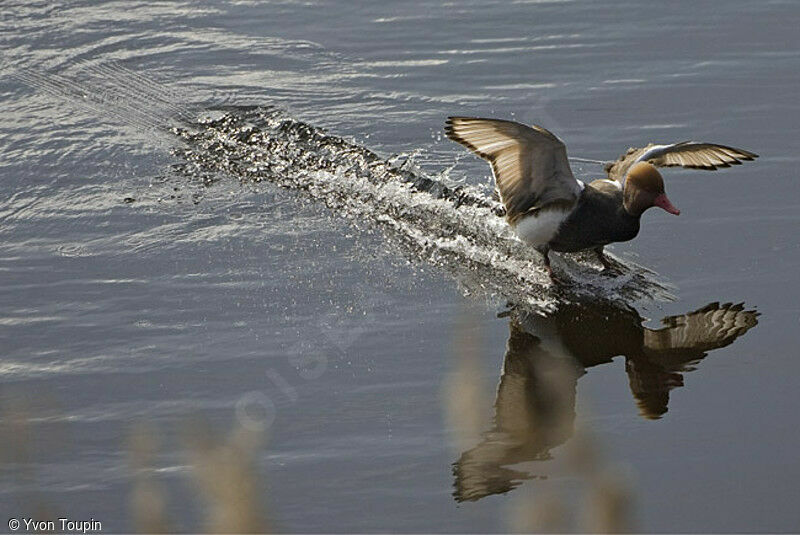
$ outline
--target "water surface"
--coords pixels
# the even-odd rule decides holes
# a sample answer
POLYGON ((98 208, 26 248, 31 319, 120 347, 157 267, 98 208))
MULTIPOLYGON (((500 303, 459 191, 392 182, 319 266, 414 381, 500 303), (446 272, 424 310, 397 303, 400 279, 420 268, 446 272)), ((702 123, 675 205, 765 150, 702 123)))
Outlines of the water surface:
MULTIPOLYGON (((3 447, 5 475, 0 485, 0 512, 35 517, 38 504, 75 518, 95 518, 117 533, 134 528, 128 436, 135 421, 149 421, 162 438, 154 462, 156 480, 166 487, 169 517, 178 530, 200 530, 203 507, 189 482, 191 470, 181 428, 194 415, 225 435, 236 422, 268 424, 269 442, 257 451, 258 468, 266 475, 263 497, 275 525, 289 531, 510 531, 518 509, 562 493, 570 499, 575 478, 563 468, 572 435, 562 416, 590 430, 603 461, 625 475, 633 496, 634 526, 646 531, 792 531, 800 526, 796 460, 800 243, 796 168, 800 77, 796 4, 790 2, 675 3, 657 9, 634 2, 89 2, 90 1, 8 3, 0 20, 0 390, 4 401, 3 439, 17 435, 14 413, 28 420, 31 439, 19 449, 3 447), (603 279, 589 263, 567 257, 560 262, 596 299, 549 292, 535 261, 508 240, 488 241, 489 230, 504 236, 488 209, 457 208, 409 193, 403 186, 369 197, 361 182, 347 194, 353 154, 312 155, 278 160, 285 153, 266 150, 266 158, 287 166, 256 182, 239 168, 218 166, 238 146, 188 143, 171 126, 195 132, 217 127, 197 120, 224 114, 244 120, 255 107, 321 129, 416 175, 488 193, 489 167, 441 136, 446 115, 494 116, 541 124, 563 137, 572 156, 611 160, 630 146, 691 139, 741 146, 761 155, 756 162, 710 174, 691 170, 665 170, 670 197, 683 214, 647 213, 639 239, 611 251, 626 262, 646 266, 649 282, 603 279), (523 451, 469 464, 504 429, 494 399, 513 370, 502 365, 519 362, 524 380, 536 383, 541 362, 576 360, 554 431, 523 430, 523 451), (730 331, 701 324, 702 335, 654 359, 641 342, 648 328, 715 303, 731 311, 730 331), (479 435, 463 435, 452 418, 460 407, 477 416, 479 435), (669 284, 676 300, 649 299, 627 289, 669 284), (464 487, 464 466, 476 466, 485 483, 464 487), (466 370, 476 394, 451 397, 466 370), (561 314, 533 321, 532 312, 552 311, 566 298, 561 314), (194 168, 199 153, 215 165, 194 168), (526 303, 506 316, 506 301, 526 303), (332 167, 315 172, 324 155, 332 167)), ((541 406, 536 396, 521 397, 519 423, 541 406)), ((594 164, 575 164, 579 179, 598 177, 594 164)))

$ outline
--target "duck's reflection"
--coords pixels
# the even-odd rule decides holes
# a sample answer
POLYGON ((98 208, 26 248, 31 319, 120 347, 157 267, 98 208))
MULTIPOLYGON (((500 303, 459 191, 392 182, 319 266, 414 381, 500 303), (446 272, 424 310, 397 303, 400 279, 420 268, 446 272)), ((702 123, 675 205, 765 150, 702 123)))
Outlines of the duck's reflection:
POLYGON ((713 303, 687 314, 664 318, 660 330, 642 327, 643 319, 635 310, 604 304, 583 304, 562 305, 555 314, 548 317, 512 312, 508 342, 495 403, 495 416, 493 428, 484 433, 479 444, 463 453, 454 465, 455 485, 454 497, 459 501, 473 501, 491 494, 507 492, 532 475, 508 467, 526 461, 545 460, 550 457, 550 450, 569 439, 573 431, 577 379, 590 367, 610 361, 617 356, 624 356, 631 391, 643 417, 656 420, 668 411, 669 390, 683 385, 683 373, 690 371, 712 350, 726 346, 757 324, 757 312, 745 309, 743 305, 713 303))

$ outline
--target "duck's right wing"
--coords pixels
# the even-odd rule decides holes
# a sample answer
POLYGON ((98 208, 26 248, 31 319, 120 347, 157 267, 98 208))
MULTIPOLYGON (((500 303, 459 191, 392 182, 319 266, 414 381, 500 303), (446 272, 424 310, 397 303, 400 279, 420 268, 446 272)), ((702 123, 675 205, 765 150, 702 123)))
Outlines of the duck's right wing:
POLYGON ((583 185, 576 180, 569 165, 565 146, 562 141, 546 129, 536 126, 529 127, 512 121, 463 117, 449 117, 446 123, 445 131, 448 138, 461 144, 490 163, 501 199, 506 208, 507 216, 512 220, 531 210, 556 202, 571 205, 577 200, 583 185))
POLYGON ((662 362, 683 359, 688 362, 693 356, 702 357, 706 352, 729 345, 736 339, 758 323, 756 311, 745 309, 743 304, 721 303, 715 302, 690 313, 665 318, 661 321, 666 327, 656 330, 644 328, 644 352, 652 359, 662 358, 662 362))
POLYGON ((643 328, 642 354, 627 356, 626 368, 632 393, 643 416, 651 419, 661 417, 667 410, 670 389, 683 386, 683 372, 692 371, 709 351, 729 345, 757 324, 758 313, 753 310, 746 310, 743 304, 713 302, 698 310, 680 315, 667 317, 662 320, 664 327, 660 329, 643 328))
POLYGON ((706 170, 715 170, 741 164, 744 161, 752 161, 759 156, 752 152, 723 145, 691 141, 686 141, 677 143, 661 145, 651 144, 641 148, 631 148, 616 161, 608 164, 606 168, 609 178, 619 181, 623 180, 629 168, 634 164, 641 161, 646 161, 657 167, 670 167, 679 166, 687 168, 706 170))

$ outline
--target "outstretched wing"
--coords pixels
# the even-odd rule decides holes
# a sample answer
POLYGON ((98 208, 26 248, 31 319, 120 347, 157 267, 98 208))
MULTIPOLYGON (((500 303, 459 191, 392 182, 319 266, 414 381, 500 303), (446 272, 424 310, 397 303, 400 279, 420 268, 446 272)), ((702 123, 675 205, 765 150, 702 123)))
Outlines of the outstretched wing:
POLYGON ((634 164, 641 161, 646 161, 657 167, 667 167, 680 166, 693 169, 714 170, 740 164, 744 161, 754 160, 758 155, 748 151, 722 145, 690 141, 686 141, 678 143, 663 145, 651 144, 642 148, 631 148, 616 161, 606 167, 609 178, 620 181, 624 178, 629 168, 634 164))
POLYGON ((463 453, 452 467, 455 478, 453 495, 457 501, 474 501, 489 495, 507 492, 533 475, 508 467, 524 462, 550 459, 550 450, 570 439, 574 429, 576 388, 578 377, 583 371, 561 352, 551 353, 544 348, 537 337, 527 332, 515 319, 510 324, 510 333, 495 402, 495 426, 484 434, 481 442, 463 453))
POLYGON ((745 310, 743 304, 726 303, 721 305, 715 301, 696 311, 681 315, 664 318, 662 322, 666 327, 656 330, 644 328, 644 351, 651 357, 663 355, 665 358, 671 356, 686 356, 687 361, 693 356, 703 356, 705 352, 726 346, 757 324, 758 313, 751 310, 745 310))
POLYGON ((650 419, 659 418, 667 411, 670 390, 683 385, 683 372, 692 371, 700 360, 704 358, 709 351, 729 345, 757 324, 758 313, 753 310, 745 310, 744 305, 714 302, 696 311, 681 315, 667 317, 662 320, 664 327, 656 330, 645 328, 643 332, 642 354, 627 356, 626 368, 632 393, 643 416, 650 419))
POLYGON ((497 187, 508 216, 512 220, 529 211, 555 202, 574 203, 583 187, 572 174, 563 142, 546 129, 536 126, 529 127, 512 121, 462 117, 449 117, 446 123, 445 132, 450 139, 465 146, 482 158, 490 162, 497 187))

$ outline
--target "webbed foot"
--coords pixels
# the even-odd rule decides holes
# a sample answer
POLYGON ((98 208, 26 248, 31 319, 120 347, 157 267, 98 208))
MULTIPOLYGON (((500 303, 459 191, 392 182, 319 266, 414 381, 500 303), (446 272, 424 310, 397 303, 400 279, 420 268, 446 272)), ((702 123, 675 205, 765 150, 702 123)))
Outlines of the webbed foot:
POLYGON ((557 286, 564 285, 566 282, 566 280, 555 274, 549 262, 544 266, 552 283, 557 286))
POLYGON ((603 267, 602 274, 609 276, 618 276, 622 274, 624 270, 624 265, 610 258, 604 254, 602 247, 594 249, 598 260, 603 267))

